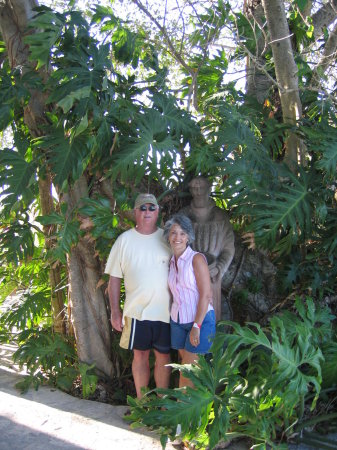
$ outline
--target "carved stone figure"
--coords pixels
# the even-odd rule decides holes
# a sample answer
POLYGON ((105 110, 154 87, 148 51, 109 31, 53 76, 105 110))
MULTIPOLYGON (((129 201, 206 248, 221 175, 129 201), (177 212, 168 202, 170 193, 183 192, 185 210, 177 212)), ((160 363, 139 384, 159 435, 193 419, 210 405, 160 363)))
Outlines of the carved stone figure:
POLYGON ((193 198, 190 204, 182 209, 180 212, 188 216, 192 221, 195 233, 195 240, 191 247, 195 250, 204 253, 208 262, 211 278, 213 294, 213 304, 215 312, 216 320, 221 320, 221 281, 231 262, 235 253, 234 240, 234 233, 227 214, 224 210, 216 206, 215 201, 209 197, 211 185, 205 177, 195 177, 189 184, 190 191, 193 198))

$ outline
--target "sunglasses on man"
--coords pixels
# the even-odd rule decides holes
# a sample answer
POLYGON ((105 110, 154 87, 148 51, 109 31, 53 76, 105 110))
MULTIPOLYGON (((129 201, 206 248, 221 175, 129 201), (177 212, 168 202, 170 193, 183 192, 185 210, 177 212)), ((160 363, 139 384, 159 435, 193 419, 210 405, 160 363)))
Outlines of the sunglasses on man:
POLYGON ((141 205, 139 208, 139 210, 145 212, 143 211, 147 211, 147 210, 152 212, 157 210, 157 206, 153 205, 148 206, 148 207, 145 205, 141 205))

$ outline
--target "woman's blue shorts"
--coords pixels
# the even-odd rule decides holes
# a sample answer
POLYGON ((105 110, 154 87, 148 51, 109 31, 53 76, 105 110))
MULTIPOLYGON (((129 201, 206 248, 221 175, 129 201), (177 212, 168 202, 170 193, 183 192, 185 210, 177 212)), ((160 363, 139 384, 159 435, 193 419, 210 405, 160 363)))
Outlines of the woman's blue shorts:
POLYGON ((215 315, 214 310, 210 310, 206 315, 202 323, 200 331, 200 341, 199 346, 195 347, 191 345, 189 335, 190 335, 190 331, 193 325, 193 322, 188 323, 184 324, 175 322, 171 318, 170 322, 171 328, 171 348, 178 350, 184 349, 189 352, 199 354, 208 354, 215 334, 215 315))

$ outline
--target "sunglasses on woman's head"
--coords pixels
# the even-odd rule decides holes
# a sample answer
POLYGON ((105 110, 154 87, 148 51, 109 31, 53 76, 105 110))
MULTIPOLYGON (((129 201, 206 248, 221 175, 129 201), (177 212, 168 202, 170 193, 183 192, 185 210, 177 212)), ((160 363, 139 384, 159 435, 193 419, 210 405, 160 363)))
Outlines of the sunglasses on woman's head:
POLYGON ((141 205, 139 208, 140 211, 148 211, 146 210, 152 211, 152 212, 157 210, 157 207, 155 205, 151 205, 147 207, 146 205, 141 205))

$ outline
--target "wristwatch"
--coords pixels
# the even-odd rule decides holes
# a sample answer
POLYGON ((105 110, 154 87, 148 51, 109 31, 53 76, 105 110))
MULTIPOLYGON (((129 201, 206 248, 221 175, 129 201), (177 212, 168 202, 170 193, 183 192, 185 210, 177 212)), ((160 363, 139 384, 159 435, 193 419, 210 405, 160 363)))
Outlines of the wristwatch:
POLYGON ((195 322, 193 324, 194 329, 195 328, 201 329, 201 324, 199 324, 195 322))

